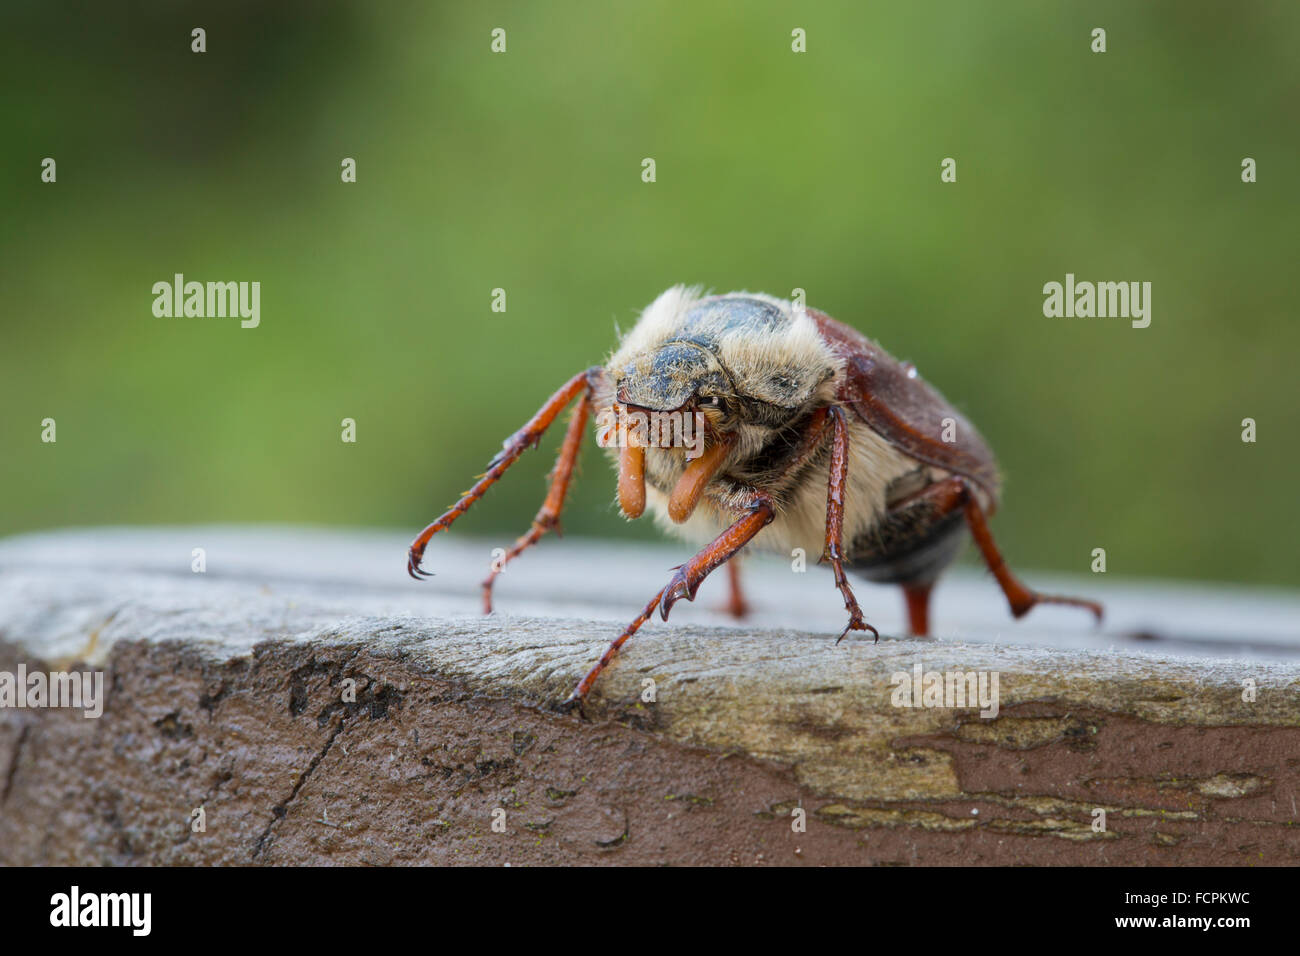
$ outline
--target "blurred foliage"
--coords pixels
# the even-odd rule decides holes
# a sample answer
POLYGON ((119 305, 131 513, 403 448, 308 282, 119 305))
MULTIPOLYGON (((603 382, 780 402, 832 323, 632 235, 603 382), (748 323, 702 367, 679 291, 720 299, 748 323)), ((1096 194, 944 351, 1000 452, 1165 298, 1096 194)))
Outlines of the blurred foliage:
MULTIPOLYGON (((599 360, 657 292, 677 281, 787 295, 794 286, 919 369, 978 424, 1000 455, 1008 491, 994 528, 1014 565, 1086 570, 1091 548, 1107 547, 1110 573, 1298 583, 1297 420, 1295 296, 1300 10, 1294 2, 915 3, 259 3, 157 3, 6 4, 0 18, 3 115, 0 358, 0 533, 68 524, 256 521, 397 525, 414 533, 456 497, 508 436, 570 374, 599 360), (1043 318, 1041 286, 1070 272, 1082 279, 1152 281, 1153 324, 1043 318), (234 320, 154 318, 151 285, 180 271, 195 280, 260 280, 262 327, 244 331, 234 320), (1241 157, 1259 161, 1259 183, 1240 183, 1241 157), (340 160, 357 158, 358 184, 339 183, 340 160), (940 184, 939 161, 958 159, 958 183, 940 184), (44 156, 57 158, 58 184, 38 181, 44 156), (509 52, 491 55, 489 32, 505 27, 509 52), (1108 29, 1108 53, 1089 52, 1094 26, 1108 29), (190 53, 192 27, 207 29, 208 53, 190 53), (489 311, 491 288, 507 289, 508 313, 489 311), (39 442, 44 417, 58 420, 58 444, 39 442), (342 418, 358 420, 358 444, 340 442, 342 418), (1245 416, 1259 421, 1257 445, 1238 438, 1245 416), (808 30, 808 54, 790 52, 794 26, 808 30), (642 184, 640 161, 656 158, 658 183, 642 184)), ((456 527, 506 540, 525 529, 540 500, 558 432, 456 527)), ((572 533, 634 537, 655 532, 616 517, 610 468, 589 446, 564 525, 572 533)))

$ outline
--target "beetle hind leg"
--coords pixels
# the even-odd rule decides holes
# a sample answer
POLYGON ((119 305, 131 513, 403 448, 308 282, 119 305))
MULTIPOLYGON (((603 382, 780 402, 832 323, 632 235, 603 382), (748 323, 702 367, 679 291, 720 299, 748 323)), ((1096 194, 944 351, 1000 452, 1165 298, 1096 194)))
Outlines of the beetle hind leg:
POLYGON ((908 616, 910 633, 917 637, 925 637, 929 635, 929 604, 934 582, 928 580, 921 582, 906 582, 901 585, 904 594, 908 616))
MULTIPOLYGON (((908 501, 926 499, 933 503, 942 514, 962 513, 986 564, 994 576, 1008 601, 1012 615, 1016 618, 1022 617, 1039 604, 1053 604, 1079 607, 1091 611, 1099 623, 1104 615, 1101 603, 1086 599, 1066 596, 1041 594, 1027 587, 1011 572, 997 547, 987 522, 987 518, 969 481, 961 476, 954 476, 937 483, 912 496, 908 501)), ((908 594, 909 613, 912 609, 913 598, 908 594)))
POLYGON ((733 559, 727 563, 729 596, 727 602, 719 609, 724 613, 728 614, 737 619, 742 619, 748 615, 751 609, 749 604, 744 595, 740 581, 739 559, 733 559))

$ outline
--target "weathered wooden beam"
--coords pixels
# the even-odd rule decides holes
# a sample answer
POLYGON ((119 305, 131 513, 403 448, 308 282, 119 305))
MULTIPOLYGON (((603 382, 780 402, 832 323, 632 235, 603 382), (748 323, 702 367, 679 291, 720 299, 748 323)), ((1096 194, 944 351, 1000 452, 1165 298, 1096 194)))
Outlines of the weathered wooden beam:
MULTIPOLYGON (((70 709, 0 708, 0 864, 444 863, 1293 864, 1300 860, 1296 797, 1300 774, 1300 663, 1287 624, 1300 619, 1289 597, 1070 583, 1108 599, 1119 622, 1098 633, 1065 609, 1011 623, 992 583, 972 573, 939 593, 939 639, 836 640, 842 611, 827 571, 796 574, 784 562, 748 567, 754 622, 737 628, 706 608, 721 599, 718 581, 634 638, 597 686, 583 720, 554 710, 617 630, 665 580, 681 549, 549 541, 511 567, 500 581, 497 615, 479 616, 477 588, 494 544, 451 537, 431 549, 428 567, 446 573, 422 585, 406 579, 401 534, 199 528, 50 534, 0 541, 0 672, 101 669, 107 679, 103 715, 95 720, 70 709), (997 716, 981 718, 978 707, 899 706, 899 685, 919 672, 997 674, 997 716), (1226 620, 1236 612, 1237 627, 1196 630, 1196 620, 1226 620), (205 572, 193 573, 193 548, 204 548, 205 572)), ((900 630, 896 595, 863 586, 859 595, 885 635, 900 630)))

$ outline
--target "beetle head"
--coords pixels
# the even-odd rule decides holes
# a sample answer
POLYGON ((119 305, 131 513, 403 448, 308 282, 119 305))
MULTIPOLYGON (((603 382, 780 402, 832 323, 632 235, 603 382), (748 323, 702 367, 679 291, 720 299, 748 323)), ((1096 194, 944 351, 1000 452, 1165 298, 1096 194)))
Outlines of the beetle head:
POLYGON ((674 339, 652 350, 637 355, 617 370, 616 397, 622 404, 650 411, 668 411, 687 410, 687 406, 703 403, 707 406, 716 406, 735 394, 730 378, 717 355, 699 343, 674 339))
POLYGON ((617 399, 625 405, 653 411, 702 411, 714 429, 732 431, 747 425, 780 427, 807 407, 833 373, 834 362, 806 316, 795 313, 789 304, 767 297, 740 293, 699 299, 689 290, 674 288, 657 299, 611 361, 617 399))
POLYGON ((833 380, 838 361, 806 314, 781 300, 743 292, 700 299, 698 291, 676 286, 660 296, 643 314, 636 327, 629 332, 607 365, 613 401, 635 411, 702 413, 706 440, 693 457, 680 448, 624 449, 620 459, 621 501, 625 515, 635 516, 643 496, 639 489, 646 478, 660 490, 671 491, 668 512, 673 521, 685 521, 713 478, 736 470, 743 475, 748 461, 758 459, 769 446, 819 403, 827 403, 834 398, 833 380))

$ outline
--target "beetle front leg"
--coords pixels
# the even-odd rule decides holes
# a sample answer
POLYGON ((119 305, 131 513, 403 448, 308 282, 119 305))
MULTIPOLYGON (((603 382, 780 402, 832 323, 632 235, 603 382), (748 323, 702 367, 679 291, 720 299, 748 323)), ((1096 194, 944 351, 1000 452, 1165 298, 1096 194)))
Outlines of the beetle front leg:
POLYGON ((612 642, 596 664, 578 684, 561 706, 565 711, 576 707, 580 709, 584 700, 598 677, 611 662, 614 656, 625 642, 653 615, 663 596, 665 590, 661 590, 651 600, 636 619, 628 625, 619 637, 612 642))
POLYGON ((598 662, 580 682, 564 703, 564 709, 580 706, 598 677, 621 647, 659 608, 665 621, 673 604, 682 597, 692 601, 700 585, 710 572, 730 559, 764 527, 774 519, 775 511, 771 499, 763 493, 754 492, 752 505, 746 513, 687 563, 679 567, 667 586, 655 595, 639 615, 607 649, 598 662))
POLYGON ((836 585, 844 599, 851 620, 835 643, 842 640, 852 630, 870 630, 878 642, 879 632, 863 619, 862 612, 849 584, 843 568, 843 520, 847 482, 848 444, 848 430, 844 412, 836 405, 827 410, 832 432, 832 448, 829 469, 824 550, 821 560, 831 562, 836 585))
POLYGON ((482 583, 484 614, 492 613, 492 590, 496 578, 510 561, 537 542, 547 531, 558 528, 559 520, 581 448, 581 444, 592 406, 592 395, 590 387, 583 395, 573 413, 554 467, 552 471, 547 495, 528 532, 520 537, 500 561, 494 564, 489 575, 482 583))
POLYGON ((1019 619, 1039 604, 1055 604, 1081 607, 1092 612, 1099 623, 1104 616, 1101 603, 1081 598, 1042 594, 1030 589, 1017 579, 1006 564, 993 538, 986 517, 970 482, 961 476, 954 476, 927 487, 899 504, 921 499, 928 499, 934 503, 942 516, 961 509, 977 546, 1007 599, 1014 617, 1019 619))
POLYGON ((700 586, 709 573, 730 559, 764 527, 774 519, 775 512, 771 499, 765 494, 755 492, 749 511, 688 562, 679 567, 662 594, 660 609, 662 619, 667 621, 672 606, 682 597, 692 602, 700 586))
POLYGON ((408 573, 415 579, 431 576, 419 566, 425 549, 434 534, 447 528, 489 489, 522 454, 528 447, 535 446, 555 419, 574 398, 585 391, 590 395, 602 370, 597 366, 575 376, 550 397, 539 411, 504 443, 502 449, 491 461, 487 472, 449 509, 424 529, 411 545, 408 552, 408 573))

